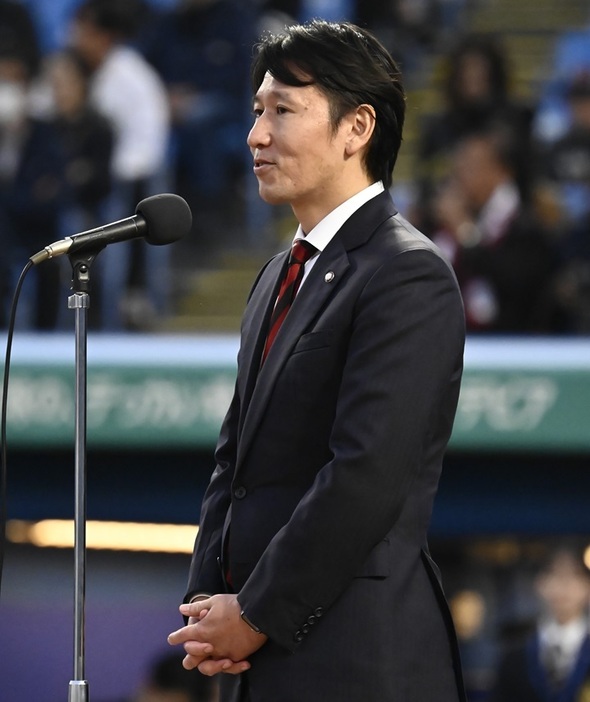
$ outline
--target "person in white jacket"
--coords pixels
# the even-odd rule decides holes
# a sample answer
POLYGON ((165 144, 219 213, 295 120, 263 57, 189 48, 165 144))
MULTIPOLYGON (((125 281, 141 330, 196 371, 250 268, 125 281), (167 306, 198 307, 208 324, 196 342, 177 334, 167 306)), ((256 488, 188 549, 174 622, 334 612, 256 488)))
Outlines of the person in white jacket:
MULTIPOLYGON (((166 160, 169 137, 169 110, 167 94, 163 82, 157 73, 137 50, 125 43, 132 34, 137 15, 133 7, 110 0, 85 0, 76 11, 72 25, 71 42, 93 71, 90 88, 90 102, 111 121, 115 135, 112 165, 114 185, 105 217, 112 221, 133 215, 137 201, 165 189, 166 160)), ((101 252, 102 325, 104 329, 116 330, 124 327, 121 309, 130 271, 132 244, 128 243, 101 252)), ((143 251, 151 304, 157 310, 165 312, 167 255, 166 247, 146 247, 143 251)))

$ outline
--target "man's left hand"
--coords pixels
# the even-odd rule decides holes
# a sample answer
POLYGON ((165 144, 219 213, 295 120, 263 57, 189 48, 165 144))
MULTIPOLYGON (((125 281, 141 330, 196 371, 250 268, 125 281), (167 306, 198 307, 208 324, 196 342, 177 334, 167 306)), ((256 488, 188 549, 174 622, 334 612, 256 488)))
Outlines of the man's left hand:
POLYGON ((240 618, 241 608, 236 595, 215 595, 211 598, 180 606, 181 614, 190 618, 188 625, 170 634, 167 641, 172 645, 183 644, 187 655, 183 663, 185 668, 197 667, 203 674, 212 675, 221 672, 236 674, 243 672, 250 667, 246 659, 266 642, 267 638, 264 634, 256 632, 240 618))

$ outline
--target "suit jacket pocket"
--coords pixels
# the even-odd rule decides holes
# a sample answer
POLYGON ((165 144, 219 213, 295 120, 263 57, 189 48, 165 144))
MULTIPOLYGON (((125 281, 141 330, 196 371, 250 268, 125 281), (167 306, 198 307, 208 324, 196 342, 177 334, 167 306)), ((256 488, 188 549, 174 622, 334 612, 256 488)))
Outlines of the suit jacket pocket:
POLYGON ((333 333, 329 330, 323 330, 304 334, 302 335, 295 346, 292 353, 294 354, 306 351, 327 347, 331 345, 333 340, 333 333))
POLYGON ((373 548, 365 562, 361 568, 357 573, 355 577, 370 578, 385 578, 389 576, 390 572, 390 544, 389 539, 384 539, 373 548))

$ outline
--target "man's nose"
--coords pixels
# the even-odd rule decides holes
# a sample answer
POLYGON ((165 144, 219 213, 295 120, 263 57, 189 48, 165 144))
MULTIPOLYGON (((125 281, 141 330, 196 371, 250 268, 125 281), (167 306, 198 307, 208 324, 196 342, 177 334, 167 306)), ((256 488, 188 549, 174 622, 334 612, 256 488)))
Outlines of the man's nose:
POLYGON ((256 119, 247 137, 247 143, 250 149, 255 149, 269 144, 271 139, 269 130, 268 129, 263 115, 262 115, 256 119))

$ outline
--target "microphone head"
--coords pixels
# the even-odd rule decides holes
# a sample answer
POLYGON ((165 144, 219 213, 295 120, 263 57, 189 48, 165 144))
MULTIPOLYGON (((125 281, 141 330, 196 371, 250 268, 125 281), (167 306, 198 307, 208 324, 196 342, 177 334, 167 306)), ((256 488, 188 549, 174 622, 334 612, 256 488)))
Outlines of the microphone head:
POLYGON ((147 226, 146 240, 149 244, 158 245, 164 245, 177 241, 190 231, 192 224, 192 214, 189 206, 183 198, 175 194, 165 193, 149 197, 139 202, 136 208, 135 213, 143 217, 147 226))

